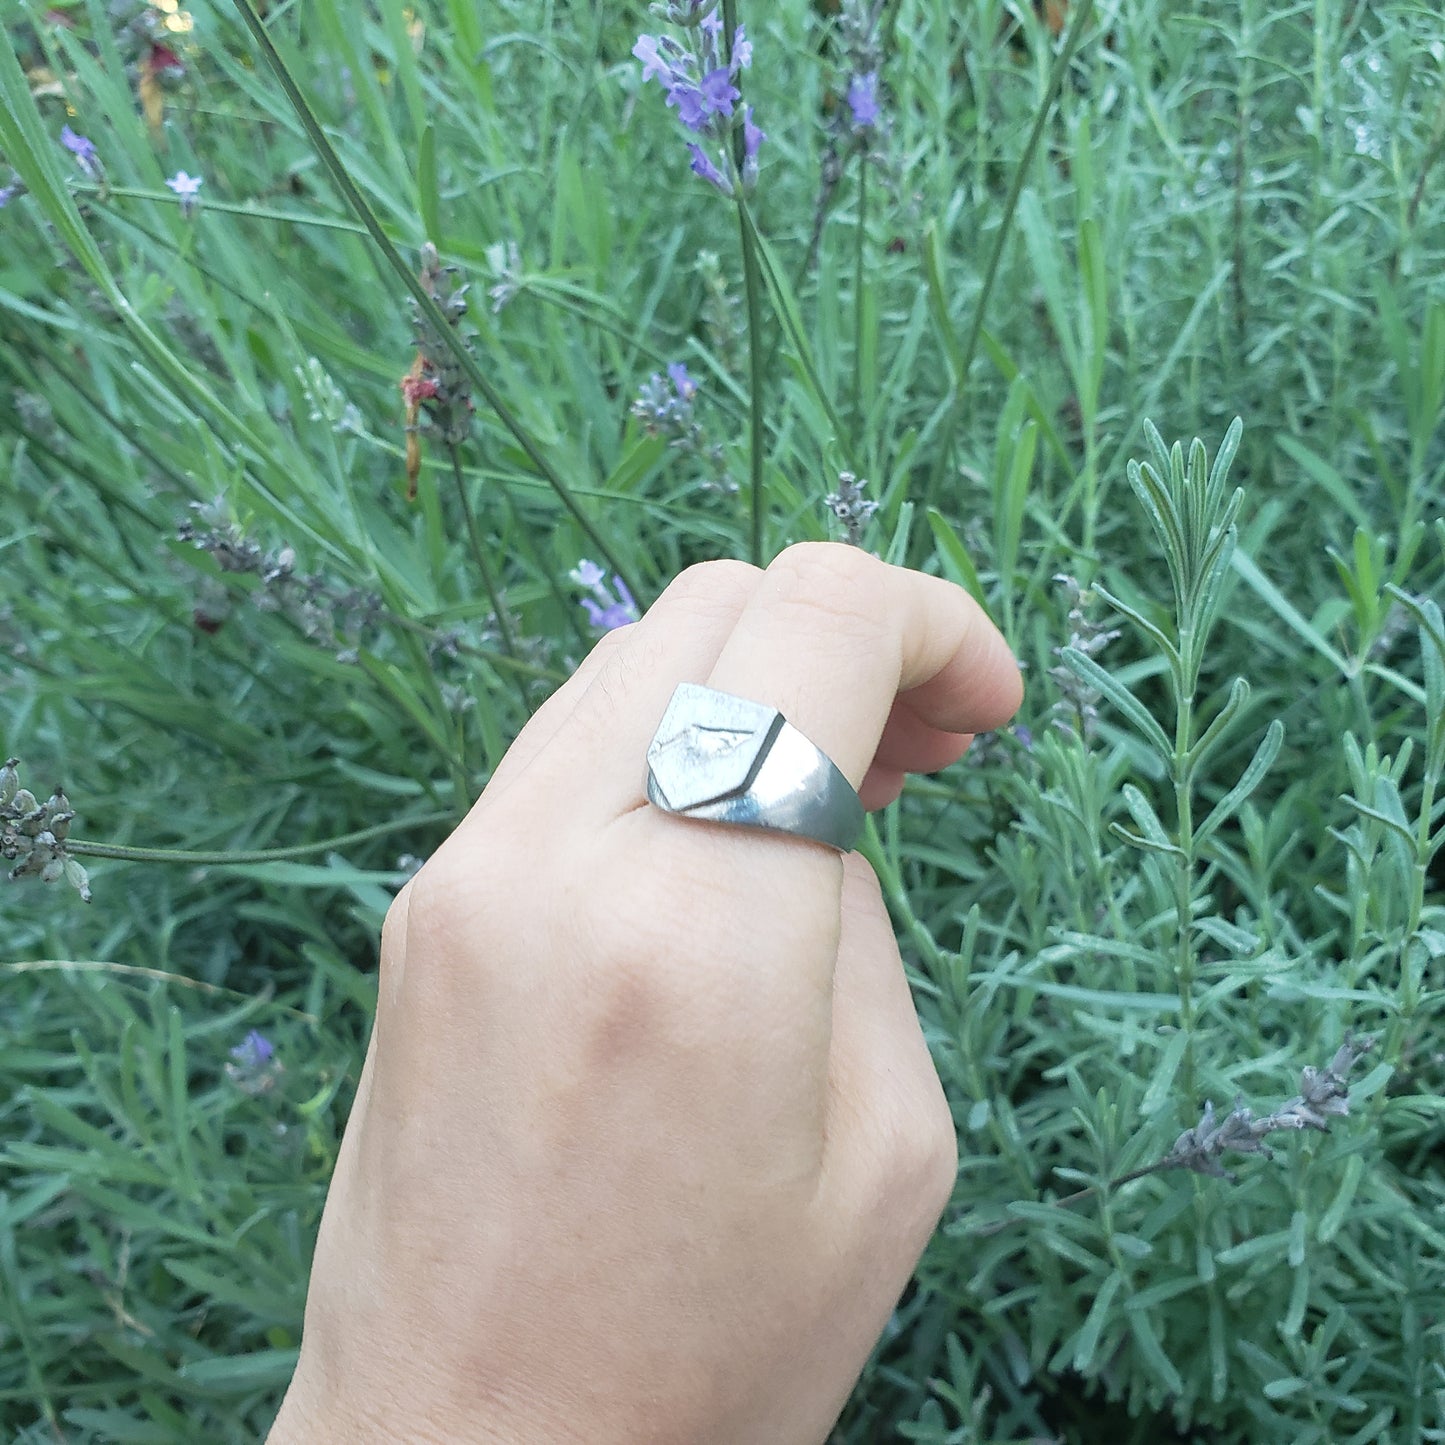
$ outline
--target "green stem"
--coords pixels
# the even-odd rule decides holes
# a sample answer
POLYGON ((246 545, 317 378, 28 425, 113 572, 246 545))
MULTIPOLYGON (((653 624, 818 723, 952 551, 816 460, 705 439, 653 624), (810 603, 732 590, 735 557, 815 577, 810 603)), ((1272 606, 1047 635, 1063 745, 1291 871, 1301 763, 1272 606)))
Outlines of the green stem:
POLYGON ((615 574, 621 575, 635 596, 643 596, 605 538, 588 518, 569 487, 494 386, 434 300, 383 229, 376 214, 350 176, 254 8, 253 0, 235 0, 238 10, 305 129, 318 156, 337 187, 437 335, 442 337, 475 390, 482 396, 615 574))
MULTIPOLYGON (((751 505, 749 556, 755 566, 765 566, 764 539, 764 396, 765 360, 763 350, 761 306, 761 283, 755 238, 743 197, 741 179, 744 157, 744 138, 740 128, 734 136, 732 173, 737 200, 749 347, 749 466, 751 505)), ((722 0, 723 44, 729 62, 738 24, 735 0, 722 0)))
POLYGON ((1094 0, 1080 0, 1073 8, 1068 31, 1053 64, 1044 95, 1006 196, 1000 221, 986 265, 982 284, 965 344, 962 348, 957 391, 943 426, 931 495, 936 495, 951 452, 953 436, 961 416, 968 375, 981 337, 985 315, 998 275, 1003 251, 1011 233, 1014 216, 1033 160, 1069 66, 1080 44, 1094 7, 1094 0))
MULTIPOLYGON (((1192 779, 1188 757, 1193 744, 1193 715, 1194 701, 1191 681, 1189 693, 1181 692, 1177 703, 1175 750, 1173 768, 1179 848, 1182 854, 1175 871, 1175 891, 1177 932, 1175 973, 1180 1002, 1181 1027, 1185 1034, 1185 1045, 1180 1067, 1182 1087, 1191 1111, 1199 1108, 1193 1047, 1195 960, 1192 929, 1193 885, 1195 863, 1192 812, 1192 779)), ((1181 651, 1187 659, 1190 653, 1188 640, 1181 637, 1181 651)))
POLYGON ((421 828, 455 821, 454 813, 444 812, 409 818, 392 819, 365 829, 312 843, 260 850, 187 851, 110 844, 80 839, 67 839, 64 845, 67 851, 78 856, 100 857, 136 862, 153 862, 183 865, 237 865, 289 860, 337 849, 396 831, 421 828))
POLYGON ((763 525, 765 501, 763 479, 764 447, 764 364, 761 307, 761 284, 752 231, 740 202, 739 219, 749 344, 749 417, 751 514, 750 559, 755 566, 765 566, 763 525))
POLYGON ((0 963, 0 972, 11 974, 50 972, 73 973, 99 973, 176 985, 214 996, 228 997, 262 1006, 313 1025, 319 1022, 318 1017, 293 1007, 274 1003, 268 995, 229 988, 160 969, 119 963, 107 960, 40 959, 0 963))
MULTIPOLYGON (((276 221, 302 227, 339 231, 359 235, 367 234, 365 226, 358 222, 337 218, 278 210, 248 203, 236 203, 198 199, 192 203, 194 210, 233 215, 244 219, 276 221)), ((130 187, 75 181, 72 186, 73 193, 94 195, 106 200, 114 198, 131 198, 171 205, 180 205, 180 198, 168 191, 139 187, 130 187)))
POLYGON ((856 231, 855 266, 854 316, 855 327, 852 412, 855 435, 861 436, 863 431, 862 402, 862 370, 864 311, 863 300, 867 202, 867 185, 868 167, 866 153, 860 150, 858 216, 856 231))
MULTIPOLYGON (((506 656, 514 662, 518 660, 518 650, 514 634, 479 532, 461 466, 459 447, 449 443, 448 447, 457 494, 464 517, 471 550, 490 602, 506 656)), ((523 705, 524 715, 531 716, 532 708, 525 686, 513 671, 511 676, 523 705)))

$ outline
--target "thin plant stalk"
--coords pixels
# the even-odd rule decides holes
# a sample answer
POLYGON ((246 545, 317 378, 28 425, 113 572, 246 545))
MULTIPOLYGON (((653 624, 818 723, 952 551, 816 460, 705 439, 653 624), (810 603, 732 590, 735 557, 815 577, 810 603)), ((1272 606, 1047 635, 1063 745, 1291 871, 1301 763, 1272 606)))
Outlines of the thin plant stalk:
POLYGON ((1071 62, 1081 43, 1094 8, 1094 0, 1081 0, 1072 10, 1068 31, 1052 67, 1046 88, 1023 151, 1015 170, 1003 205, 967 336, 960 354, 958 389, 943 425, 931 493, 936 495, 951 454, 953 438, 962 415, 968 375, 982 335, 983 323, 1000 268, 1003 251, 1010 236, 1017 207, 1034 158, 1071 62))
POLYGON ((397 818, 357 831, 310 843, 258 850, 177 850, 112 844, 75 838, 66 839, 65 850, 72 854, 136 862, 150 862, 192 866, 242 865, 291 860, 335 850, 393 832, 455 822, 455 813, 440 812, 417 817, 397 818))
MULTIPOLYGON (((496 619, 504 653, 515 662, 518 656, 517 643, 480 534, 462 471, 459 448, 453 444, 448 447, 457 494, 464 517, 472 554, 496 619)), ((512 676, 526 715, 530 716, 533 710, 524 685, 514 672, 512 676)))
POLYGON ((255 9, 253 0, 235 0, 239 13, 300 120, 329 175, 365 227, 385 260, 412 296, 423 315, 451 349, 457 363, 561 501, 596 550, 636 596, 640 594, 610 544, 583 510, 569 487, 461 341, 453 336, 447 318, 399 253, 375 213, 350 176, 255 9))
POLYGON ((751 499, 750 538, 749 552, 752 563, 757 566, 765 565, 764 542, 764 407, 763 403, 764 373, 761 302, 761 282, 751 229, 746 216, 740 208, 739 220, 749 343, 749 468, 751 499))
MULTIPOLYGON (((762 333, 761 282, 755 239, 742 198, 742 186, 736 186, 739 212, 739 226, 749 350, 749 469, 751 500, 749 558, 756 567, 765 565, 764 542, 764 386, 765 364, 762 333)), ((737 27, 736 0, 722 0, 724 40, 729 60, 737 27)), ((744 139, 740 131, 735 137, 734 171, 740 177, 742 172, 744 139)))
POLYGON ((858 216, 856 230, 854 294, 854 317, 855 329, 852 409, 856 434, 861 436, 863 432, 862 395, 862 371, 864 312, 863 302, 868 191, 867 187, 868 167, 866 154, 860 153, 859 174, 858 216))

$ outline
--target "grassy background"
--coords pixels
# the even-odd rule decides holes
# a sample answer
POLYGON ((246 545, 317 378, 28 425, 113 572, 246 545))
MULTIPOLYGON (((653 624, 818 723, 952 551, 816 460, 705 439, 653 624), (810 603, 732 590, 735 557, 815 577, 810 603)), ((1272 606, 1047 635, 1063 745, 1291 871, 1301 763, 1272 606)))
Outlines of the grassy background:
POLYGON ((840 534, 823 501, 850 469, 879 504, 863 545, 973 587, 1014 642, 1030 684, 1020 724, 936 779, 916 780, 870 839, 961 1133, 957 1200, 840 1424, 836 1440, 1338 1442, 1445 1440, 1445 1056, 1439 1047, 1445 920, 1438 849, 1445 742, 1445 439, 1445 28, 1433 5, 1120 0, 1088 7, 889 0, 864 45, 825 4, 738 5, 756 49, 745 90, 768 137, 750 212, 763 243, 759 386, 752 383, 738 208, 690 174, 675 118, 629 56, 646 8, 457 1, 271 4, 267 27, 360 199, 412 270, 427 240, 471 287, 464 333, 506 416, 482 400, 457 461, 426 431, 415 500, 408 501, 402 379, 417 350, 409 300, 233 6, 76 3, 6 9, 0 151, 26 189, 0 212, 1 741, 39 798, 63 781, 95 899, 26 878, 0 895, 0 1433, 27 1441, 256 1439, 295 1360, 309 1248, 369 1027, 378 925, 397 886, 460 816, 533 708, 593 640, 570 569, 605 550, 644 605, 689 561, 750 553, 756 496, 766 557, 791 540, 840 534), (1245 495, 1208 598, 1170 586, 1209 538, 1156 534, 1125 464, 1152 456, 1144 422, 1217 452, 1235 415, 1246 425, 1230 479, 1245 495), (1105 1187, 1165 1157, 1206 1103, 1276 1110, 1352 1031, 1375 1044, 1353 1073, 1349 1115, 1227 1163, 1234 1181, 1171 1168, 1105 1187), (696 446, 671 447, 629 410, 647 376, 680 359, 698 381, 696 446), (855 137, 842 97, 876 48, 885 123, 855 137), (105 173, 87 177, 56 141, 65 122, 95 143, 105 173), (205 177, 194 215, 163 184, 180 169, 205 177), (262 1069, 231 1056, 251 1028, 276 1045, 262 1069), (184 62, 150 89, 157 38, 184 62), (1168 649, 1195 654, 1185 687, 1168 649))

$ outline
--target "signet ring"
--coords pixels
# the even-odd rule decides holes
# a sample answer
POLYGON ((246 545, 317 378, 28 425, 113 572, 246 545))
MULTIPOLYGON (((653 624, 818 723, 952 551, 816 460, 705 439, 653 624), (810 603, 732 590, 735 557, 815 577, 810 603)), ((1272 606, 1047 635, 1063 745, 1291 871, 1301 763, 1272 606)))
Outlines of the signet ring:
POLYGON ((866 816, 857 791, 828 756, 772 707, 693 683, 678 684, 647 751, 647 797, 652 804, 675 815, 815 839, 846 854, 857 844, 866 816))

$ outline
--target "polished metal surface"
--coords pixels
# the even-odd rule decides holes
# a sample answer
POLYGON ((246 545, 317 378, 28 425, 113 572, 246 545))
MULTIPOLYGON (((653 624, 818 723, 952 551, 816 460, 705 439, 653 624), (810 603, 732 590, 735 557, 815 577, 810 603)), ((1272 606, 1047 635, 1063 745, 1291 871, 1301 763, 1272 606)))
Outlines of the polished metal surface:
POLYGON ((647 752, 647 796, 654 805, 674 814, 812 838, 846 853, 854 847, 863 828, 864 812, 857 792, 829 758, 771 707, 692 683, 678 685, 647 752))

